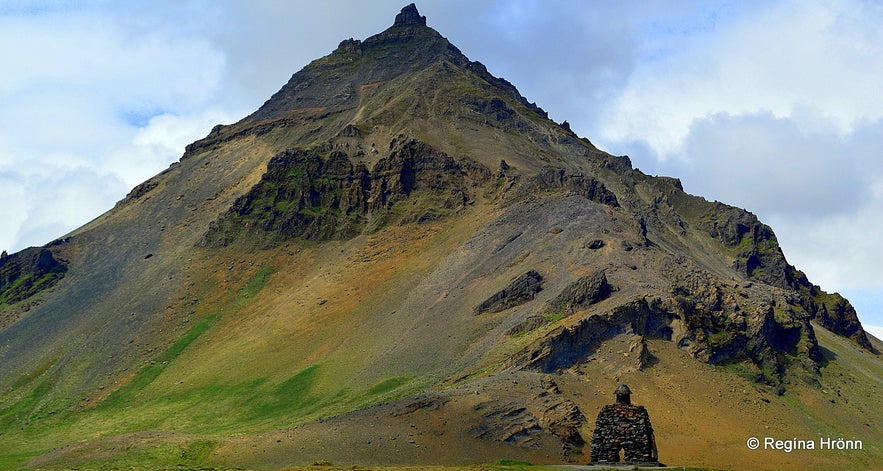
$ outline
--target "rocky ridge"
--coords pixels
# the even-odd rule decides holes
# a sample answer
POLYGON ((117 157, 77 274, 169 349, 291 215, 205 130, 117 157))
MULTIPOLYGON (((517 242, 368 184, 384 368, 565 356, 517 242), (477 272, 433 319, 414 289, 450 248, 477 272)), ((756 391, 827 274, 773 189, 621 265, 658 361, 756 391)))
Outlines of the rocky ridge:
MULTIPOLYGON (((410 198, 424 203, 396 215, 399 223, 424 222, 463 208, 474 196, 474 187, 490 180, 490 171, 469 162, 460 162, 422 142, 400 136, 390 142, 387 156, 378 158, 370 170, 363 161, 352 161, 366 155, 362 149, 355 151, 353 157, 342 151, 327 147, 313 150, 293 149, 282 152, 271 159, 260 183, 234 202, 233 207, 210 227, 203 240, 205 246, 225 246, 237 240, 263 240, 262 247, 268 248, 288 239, 327 240, 352 238, 366 230, 377 230, 389 218, 395 205, 410 198)), ((370 153, 379 153, 372 146, 370 153)))

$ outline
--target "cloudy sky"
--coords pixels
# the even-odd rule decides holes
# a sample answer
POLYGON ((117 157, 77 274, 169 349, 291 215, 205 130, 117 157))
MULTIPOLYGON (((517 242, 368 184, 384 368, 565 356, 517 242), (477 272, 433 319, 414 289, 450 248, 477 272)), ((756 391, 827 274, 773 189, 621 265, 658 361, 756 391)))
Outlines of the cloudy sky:
MULTIPOLYGON (((749 209, 774 228, 788 259, 826 290, 842 292, 855 304, 865 325, 883 325, 883 251, 877 244, 883 232, 883 26, 883 3, 874 0, 790 1, 524 1, 424 0, 416 4, 431 26, 496 75, 508 79, 558 121, 568 120, 576 132, 612 154, 627 154, 644 173, 678 176, 689 192, 749 209)), ((206 135, 215 123, 232 123, 255 109, 310 60, 329 54, 344 38, 363 39, 388 27, 406 0, 348 1, 245 0, 43 1, 3 0, 0 11, 0 250, 14 251, 53 240, 113 207, 131 188, 179 159, 186 144, 206 135)))

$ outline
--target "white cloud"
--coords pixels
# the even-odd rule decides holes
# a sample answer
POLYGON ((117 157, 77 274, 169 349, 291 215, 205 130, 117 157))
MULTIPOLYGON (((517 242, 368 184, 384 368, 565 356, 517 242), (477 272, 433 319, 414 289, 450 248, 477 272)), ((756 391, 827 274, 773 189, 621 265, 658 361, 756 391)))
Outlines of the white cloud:
MULTIPOLYGON (((816 132, 806 132, 801 118, 778 118, 767 112, 739 115, 719 114, 695 121, 683 145, 682 164, 685 184, 699 194, 748 208, 765 216, 788 217, 796 221, 812 222, 834 214, 852 213, 874 197, 871 186, 876 176, 883 177, 883 164, 865 139, 865 126, 858 132, 840 136, 832 128, 824 128, 816 132)), ((883 131, 882 121, 866 128, 883 131)), ((872 139, 879 145, 883 145, 883 134, 872 139)))
POLYGON ((26 216, 22 219, 17 233, 13 234, 16 240, 41 240, 45 244, 107 210, 107 201, 126 190, 124 183, 114 175, 100 174, 83 166, 60 173, 42 176, 30 176, 24 186, 24 191, 29 197, 19 203, 25 210, 26 216))
POLYGON ((638 138, 645 139, 662 159, 683 152, 683 145, 695 120, 723 112, 735 115, 769 112, 776 117, 788 117, 808 105, 822 112, 841 134, 850 131, 862 121, 875 120, 883 114, 883 47, 883 31, 878 27, 883 18, 883 6, 875 2, 837 1, 831 2, 783 2, 767 4, 735 16, 733 20, 719 22, 713 30, 677 38, 678 48, 669 50, 665 55, 641 62, 624 93, 619 97, 609 121, 599 129, 602 139, 611 144, 638 138))
POLYGON ((0 207, 4 207, 4 224, 0 234, 0 247, 14 251, 29 245, 43 244, 88 221, 109 208, 133 186, 162 169, 182 154, 184 144, 206 134, 213 124, 205 121, 230 116, 207 108, 217 97, 225 71, 224 56, 203 38, 186 36, 162 24, 134 28, 114 12, 87 9, 61 12, 50 8, 45 14, 0 15, 0 58, 7 72, 0 79, 0 171, 6 190, 0 192, 0 207))
POLYGON ((180 157, 186 145, 206 135, 208 130, 216 124, 232 122, 241 118, 243 113, 234 113, 215 107, 211 107, 196 113, 177 115, 168 113, 154 116, 149 119, 146 125, 138 130, 126 145, 109 152, 100 159, 98 166, 118 176, 131 188, 142 182, 180 157))

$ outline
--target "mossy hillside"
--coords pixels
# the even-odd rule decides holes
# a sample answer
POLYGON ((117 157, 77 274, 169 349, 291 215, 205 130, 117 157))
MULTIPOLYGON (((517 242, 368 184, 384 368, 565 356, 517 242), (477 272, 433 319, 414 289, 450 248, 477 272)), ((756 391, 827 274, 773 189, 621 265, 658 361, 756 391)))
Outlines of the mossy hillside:
MULTIPOLYGON (((217 318, 216 312, 197 321, 163 352, 153 358, 116 388, 102 386, 96 391, 97 399, 60 397, 53 392, 57 383, 63 380, 51 371, 55 361, 49 362, 22 378, 0 398, 0 449, 18 450, 20 454, 6 456, 0 459, 17 460, 44 451, 54 443, 65 442, 77 436, 93 436, 121 433, 142 428, 160 427, 175 415, 175 401, 169 395, 157 399, 144 391, 195 341, 213 326, 217 318), (18 430, 20 437, 2 431, 18 430)), ((225 303, 231 307, 240 308, 261 289, 270 271, 266 269, 259 271, 242 289, 226 297, 225 303)), ((177 401, 192 406, 200 401, 192 397, 177 401)), ((77 374, 69 368, 68 374, 77 374)))
POLYGON ((657 231, 663 227, 678 240, 682 240, 681 249, 689 251, 696 259, 717 271, 736 271, 740 276, 783 288, 793 288, 794 283, 790 278, 790 267, 787 263, 772 230, 760 222, 754 214, 742 209, 686 193, 683 189, 679 180, 667 177, 650 177, 636 170, 632 172, 639 193, 655 210, 655 218, 645 220, 652 225, 661 224, 657 231), (721 267, 721 262, 728 263, 721 267))
MULTIPOLYGON (((830 295, 810 283, 805 275, 787 262, 772 229, 759 221, 755 215, 745 210, 685 193, 677 179, 650 177, 635 170, 632 174, 636 179, 638 194, 655 208, 657 216, 646 219, 652 238, 666 237, 668 244, 673 240, 701 266, 726 277, 759 283, 792 293, 784 299, 771 292, 766 298, 783 311, 778 313, 776 323, 784 338, 793 339, 794 324, 805 318, 818 319, 820 324, 836 333, 853 339, 864 348, 871 348, 851 305, 837 294, 830 295)), ((814 339, 807 332, 811 328, 803 326, 798 340, 784 350, 791 352, 796 345, 799 354, 810 354, 810 359, 819 358, 812 346, 814 339)), ((723 330, 707 330, 717 348, 725 346, 723 330)), ((738 332, 729 332, 729 339, 738 338, 738 332)))
MULTIPOLYGON (((203 434, 214 434, 282 427, 363 407, 411 393, 425 385, 425 380, 382 372, 367 382, 352 381, 351 369, 360 368, 348 351, 341 351, 324 362, 304 361, 311 349, 321 349, 325 342, 340 333, 335 322, 328 325, 325 333, 309 335, 316 343, 297 343, 302 348, 291 349, 284 333, 276 339, 268 330, 257 337, 225 344, 217 339, 240 337, 227 335, 240 321, 249 319, 265 308, 265 296, 259 296, 269 285, 274 292, 289 284, 280 272, 281 266, 260 264, 287 258, 284 254, 295 250, 288 245, 272 251, 254 253, 259 258, 251 262, 242 257, 229 271, 226 262, 206 266, 215 281, 200 282, 194 295, 203 301, 199 304, 188 329, 175 341, 118 384, 99 391, 84 410, 63 408, 56 414, 44 416, 42 411, 58 408, 36 408, 52 384, 53 379, 48 377, 22 381, 17 388, 18 397, 11 398, 14 407, 6 409, 9 427, 18 427, 23 413, 37 418, 28 425, 29 446, 10 448, 39 454, 55 443, 63 443, 88 430, 91 437, 130 433, 140 430, 163 430, 203 434), (235 358, 240 354, 225 355, 224 348, 270 343, 259 364, 229 366, 224 358, 235 358), (284 345, 292 351, 284 357, 271 353, 284 345), (237 283, 239 289, 228 289, 229 283, 237 283), (240 267, 252 267, 240 273, 240 267)), ((317 266, 307 262, 311 257, 339 252, 330 246, 300 246, 294 261, 295 271, 317 266)), ((385 265, 398 265, 397 260, 379 260, 385 265)), ((365 275, 378 280, 369 270, 365 275)))
POLYGON ((364 205, 364 195, 360 193, 361 175, 355 175, 353 167, 345 156, 338 154, 324 158, 314 151, 294 150, 278 154, 269 162, 267 171, 258 184, 236 201, 231 209, 214 223, 204 238, 204 243, 209 246, 225 246, 237 240, 247 240, 263 249, 277 245, 281 240, 298 238, 322 240, 344 239, 351 237, 359 232, 365 210, 364 205))
POLYGON ((66 264, 56 258, 48 248, 29 248, 17 253, 0 258, 0 311, 7 306, 27 299, 46 289, 51 287, 63 278, 68 269, 66 264))
POLYGON ((24 275, 18 278, 5 290, 0 295, 0 309, 17 302, 28 298, 51 286, 62 277, 64 270, 59 269, 52 272, 44 274, 38 278, 33 275, 29 274, 24 275))
POLYGON ((294 149, 278 154, 271 160, 261 181, 246 194, 238 199, 228 211, 212 224, 202 240, 207 247, 221 247, 235 243, 256 248, 270 249, 286 240, 299 239, 321 241, 350 239, 366 231, 374 232, 389 224, 419 223, 446 217, 461 209, 468 199, 468 182, 481 183, 488 178, 489 171, 473 165, 464 165, 420 142, 399 137, 391 142, 389 154, 377 160, 370 172, 362 162, 353 163, 353 158, 341 151, 294 149))

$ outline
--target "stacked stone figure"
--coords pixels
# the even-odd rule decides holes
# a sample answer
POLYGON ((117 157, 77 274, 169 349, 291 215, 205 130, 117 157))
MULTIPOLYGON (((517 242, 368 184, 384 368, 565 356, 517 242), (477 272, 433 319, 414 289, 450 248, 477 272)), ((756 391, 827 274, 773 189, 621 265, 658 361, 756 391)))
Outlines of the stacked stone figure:
POLYGON ((631 404, 629 387, 623 384, 616 391, 616 404, 604 406, 597 417, 595 430, 591 442, 591 461, 599 463, 620 461, 620 450, 624 451, 624 462, 638 464, 659 464, 653 430, 647 410, 642 406, 636 406, 631 404))

